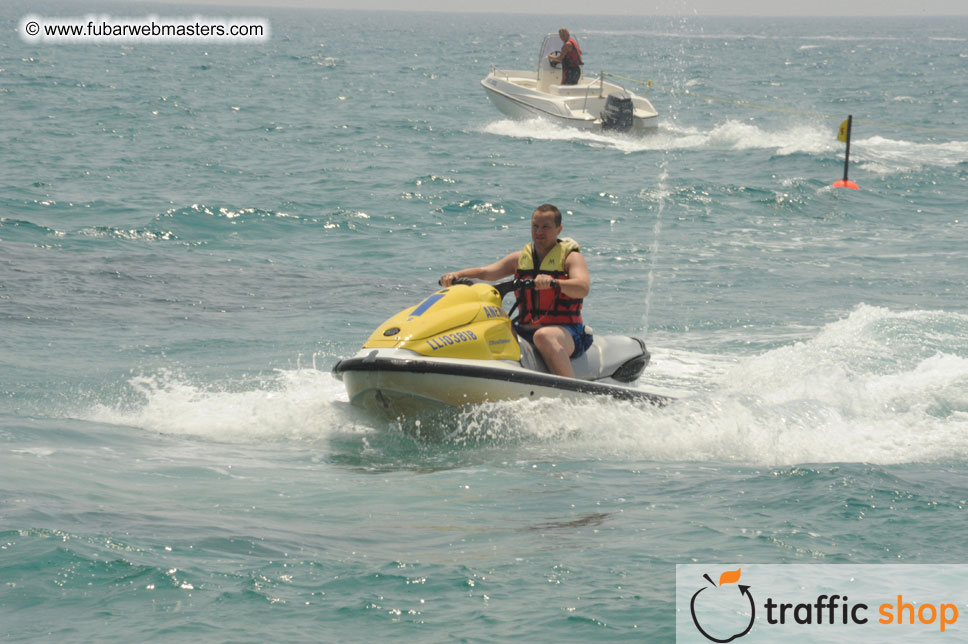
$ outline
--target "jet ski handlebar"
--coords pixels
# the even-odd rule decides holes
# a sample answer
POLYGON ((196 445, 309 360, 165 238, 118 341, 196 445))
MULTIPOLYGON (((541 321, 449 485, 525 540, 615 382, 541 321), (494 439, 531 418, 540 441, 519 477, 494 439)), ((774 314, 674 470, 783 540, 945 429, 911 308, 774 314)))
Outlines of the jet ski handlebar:
MULTIPOLYGON (((502 299, 509 293, 521 289, 534 289, 534 280, 530 279, 513 279, 493 285, 498 292, 502 299)), ((461 277, 453 280, 450 285, 463 285, 470 286, 476 283, 473 279, 461 277)))
POLYGON ((534 280, 530 279, 513 279, 494 285, 494 287, 498 292, 502 299, 509 293, 521 289, 528 290, 534 288, 534 280))

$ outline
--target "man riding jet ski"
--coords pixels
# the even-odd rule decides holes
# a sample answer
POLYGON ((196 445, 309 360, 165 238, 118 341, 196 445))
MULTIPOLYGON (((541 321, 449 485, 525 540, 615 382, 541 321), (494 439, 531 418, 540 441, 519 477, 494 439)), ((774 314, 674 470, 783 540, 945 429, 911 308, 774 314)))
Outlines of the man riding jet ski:
POLYGON ((560 210, 546 203, 532 214, 532 243, 489 266, 465 269, 443 275, 440 282, 445 287, 414 307, 403 310, 376 329, 356 356, 337 362, 332 372, 345 383, 352 404, 380 411, 392 418, 436 409, 501 400, 543 397, 577 397, 594 394, 661 405, 671 399, 627 386, 643 372, 651 357, 640 339, 627 336, 603 336, 594 338, 581 319, 581 302, 589 290, 588 268, 575 241, 558 237, 562 229, 560 210), (513 325, 502 307, 503 296, 514 291, 519 314, 513 325), (469 278, 493 281, 512 275, 516 279, 496 285, 473 283, 469 278))
POLYGON ((513 274, 517 280, 528 279, 533 280, 533 289, 515 291, 519 314, 514 326, 517 336, 531 342, 538 350, 552 373, 566 377, 575 377, 570 360, 581 356, 593 342, 592 336, 586 332, 581 315, 583 299, 590 291, 590 280, 588 268, 577 242, 569 238, 558 238, 563 228, 559 209, 550 204, 543 204, 533 212, 531 226, 532 242, 521 251, 511 253, 502 259, 488 266, 465 269, 443 275, 440 282, 443 286, 450 286, 454 279, 463 277, 491 281, 502 279, 513 274))

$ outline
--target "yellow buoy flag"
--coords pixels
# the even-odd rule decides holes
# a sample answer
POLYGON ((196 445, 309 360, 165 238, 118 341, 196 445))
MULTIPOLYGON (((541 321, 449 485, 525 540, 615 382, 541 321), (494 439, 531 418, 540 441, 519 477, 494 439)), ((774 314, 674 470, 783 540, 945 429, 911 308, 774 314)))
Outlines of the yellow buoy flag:
POLYGON ((849 119, 844 121, 840 126, 837 138, 838 141, 843 142, 847 142, 848 129, 849 119))

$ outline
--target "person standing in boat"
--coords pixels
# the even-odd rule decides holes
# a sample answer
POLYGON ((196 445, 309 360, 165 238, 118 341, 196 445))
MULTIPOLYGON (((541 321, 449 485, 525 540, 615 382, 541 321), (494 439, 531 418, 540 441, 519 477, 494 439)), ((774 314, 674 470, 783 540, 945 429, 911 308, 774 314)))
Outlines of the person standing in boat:
POLYGON ((569 238, 559 238, 562 228, 560 209, 550 204, 543 204, 533 212, 531 220, 531 243, 488 266, 469 268, 444 274, 440 279, 442 286, 450 286, 455 279, 466 278, 494 281, 513 275, 518 279, 533 279, 533 288, 515 290, 519 314, 513 325, 518 336, 534 344, 552 373, 560 376, 575 377, 570 360, 581 355, 592 345, 592 336, 586 332, 581 315, 582 304, 590 289, 590 278, 587 264, 576 241, 569 238))
POLYGON ((560 62, 562 66, 562 85, 574 85, 578 84, 581 74, 581 66, 583 63, 581 56, 581 51, 576 40, 570 36, 569 31, 565 28, 561 28, 558 32, 563 44, 559 56, 549 55, 548 59, 552 62, 560 62))

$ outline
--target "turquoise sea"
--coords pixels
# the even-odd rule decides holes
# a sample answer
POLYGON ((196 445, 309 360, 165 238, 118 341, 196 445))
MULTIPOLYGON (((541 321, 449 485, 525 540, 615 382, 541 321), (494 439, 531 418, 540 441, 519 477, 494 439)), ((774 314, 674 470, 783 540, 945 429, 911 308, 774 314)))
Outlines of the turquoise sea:
POLYGON ((118 4, 27 4, 17 0, 0 8, 0 492, 0 640, 18 642, 674 641, 676 563, 943 564, 968 562, 968 17, 782 19, 387 13, 118 4), (489 263, 527 242, 532 208, 547 201, 565 210, 565 233, 581 242, 593 277, 585 318, 599 332, 645 337, 654 358, 638 386, 680 398, 662 409, 600 399, 576 404, 526 401, 472 408, 444 420, 447 439, 422 443, 352 407, 330 368, 357 349, 381 320, 429 295, 447 270, 489 263), (488 103, 479 82, 492 66, 530 69, 542 38, 565 24, 584 49, 586 67, 653 83, 648 95, 660 113, 659 131, 641 138, 574 131, 543 121, 510 122, 488 103), (76 18, 95 11, 120 17, 255 16, 272 24, 265 43, 27 43, 16 30, 25 14, 76 18), (837 128, 849 113, 854 118, 850 176, 861 190, 831 189, 844 170, 837 128))

